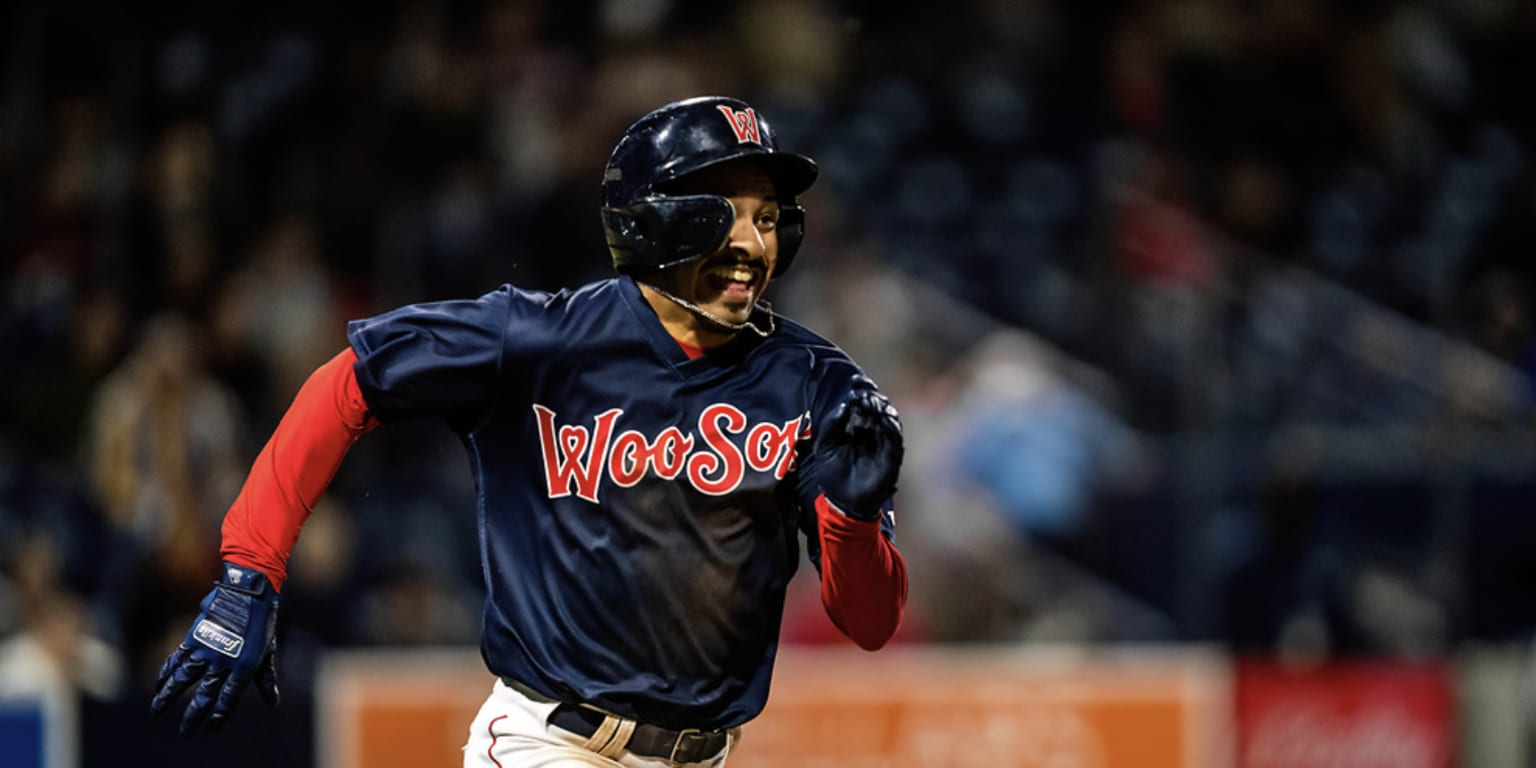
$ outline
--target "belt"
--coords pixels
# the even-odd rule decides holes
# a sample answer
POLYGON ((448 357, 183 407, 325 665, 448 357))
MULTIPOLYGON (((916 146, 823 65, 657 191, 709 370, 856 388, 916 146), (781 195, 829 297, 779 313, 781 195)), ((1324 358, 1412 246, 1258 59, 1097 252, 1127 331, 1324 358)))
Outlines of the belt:
MULTIPOLYGON (((676 731, 638 721, 624 748, 636 754, 667 759, 676 763, 693 763, 714 757, 727 746, 728 734, 723 730, 709 730, 687 729, 676 731)), ((602 712, 585 707, 562 703, 555 709, 548 723, 586 737, 592 736, 608 716, 602 712)))
MULTIPOLYGON (((624 748, 634 753, 650 757, 663 758, 676 763, 694 763, 714 757, 726 747, 729 739, 728 731, 722 729, 710 730, 693 729, 673 730, 643 722, 637 722, 624 748)), ((590 707, 561 702, 548 719, 548 723, 584 737, 592 737, 608 717, 616 717, 590 707)), ((528 687, 509 678, 503 677, 503 683, 525 693, 528 687)))

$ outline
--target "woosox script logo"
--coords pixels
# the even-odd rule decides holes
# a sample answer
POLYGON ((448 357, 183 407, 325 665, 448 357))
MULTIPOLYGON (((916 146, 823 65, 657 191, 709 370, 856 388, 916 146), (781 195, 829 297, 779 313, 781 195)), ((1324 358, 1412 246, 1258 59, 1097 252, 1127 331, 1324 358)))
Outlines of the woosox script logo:
POLYGON ((705 408, 699 416, 696 434, 686 434, 674 425, 652 438, 632 429, 616 434, 616 426, 624 411, 615 407, 596 416, 592 427, 556 424, 556 412, 542 405, 534 405, 549 498, 561 498, 572 494, 597 504, 599 483, 604 473, 618 487, 632 487, 650 472, 667 481, 683 477, 699 491, 709 495, 727 495, 739 487, 747 471, 772 472, 775 479, 782 480, 794 467, 796 441, 809 437, 806 414, 779 425, 764 422, 748 427, 746 414, 731 404, 716 403, 705 408), (746 434, 740 445, 727 436, 746 434))

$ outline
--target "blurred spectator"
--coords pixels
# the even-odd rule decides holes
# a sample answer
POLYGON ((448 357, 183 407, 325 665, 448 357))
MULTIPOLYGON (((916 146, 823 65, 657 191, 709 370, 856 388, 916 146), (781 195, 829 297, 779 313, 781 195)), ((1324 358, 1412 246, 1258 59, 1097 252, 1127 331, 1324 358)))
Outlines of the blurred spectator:
POLYGON ((164 311, 174 311, 197 318, 207 309, 215 281, 224 266, 218 260, 212 192, 217 171, 214 138, 207 123, 189 120, 164 128, 146 162, 143 196, 128 223, 129 243, 140 260, 137 267, 117 276, 140 318, 164 311))
POLYGON ((1113 493, 1137 471, 1139 445, 1134 435, 1086 387, 1093 382, 1069 378, 1052 363, 1054 356, 1030 338, 1001 332, 979 342, 970 361, 970 378, 956 405, 957 427, 949 436, 952 480, 986 492, 1008 522, 1026 537, 1066 541, 1082 535, 1090 525, 1097 493, 1113 493))
POLYGON ((70 298, 65 325, 42 349, 29 354, 17 352, 19 359, 28 361, 19 375, 0 391, 9 392, 8 405, 0 410, 8 416, 10 438, 26 450, 30 460, 57 467, 73 467, 80 455, 87 411, 82 405, 121 357, 128 315, 120 299, 105 286, 87 290, 70 298))
MULTIPOLYGON (((952 399, 945 404, 941 421, 914 420, 925 447, 909 456, 916 492, 906 496, 919 504, 907 518, 919 541, 918 549, 936 560, 929 576, 943 586, 934 589, 933 630, 939 639, 1032 640, 1081 643, 1172 639, 1177 633, 1169 618, 1114 584, 1113 566, 1103 560, 1094 542, 1105 498, 1133 492, 1150 477, 1139 439, 1101 403, 1103 382, 1022 333, 999 331, 975 343, 963 361, 952 399)), ((1146 546, 1140 556, 1158 559, 1156 547, 1146 546)))
POLYGON ((183 317, 165 314, 150 320, 119 367, 104 379, 92 403, 89 425, 89 473, 92 490, 117 539, 112 561, 99 566, 113 574, 106 585, 126 627, 127 649, 137 661, 162 630, 176 606, 196 603, 217 571, 218 525, 239 488, 247 461, 240 453, 241 415, 231 394, 203 370, 201 335, 183 317))
POLYGON ((27 694, 49 694, 55 691, 68 691, 106 700, 118 696, 125 686, 126 666, 118 650, 99 635, 80 596, 70 591, 62 581, 60 557, 52 540, 37 534, 18 543, 18 551, 11 552, 13 589, 19 608, 20 628, 0 642, 0 697, 27 694))
POLYGON ((218 346, 253 354, 260 374, 265 374, 264 388, 253 393, 264 417, 279 415, 313 369, 336 353, 345 341, 334 288, 323 261, 314 221, 302 216, 287 216, 274 221, 253 244, 247 261, 222 286, 213 315, 213 339, 218 346), (331 335, 314 329, 336 329, 331 335))

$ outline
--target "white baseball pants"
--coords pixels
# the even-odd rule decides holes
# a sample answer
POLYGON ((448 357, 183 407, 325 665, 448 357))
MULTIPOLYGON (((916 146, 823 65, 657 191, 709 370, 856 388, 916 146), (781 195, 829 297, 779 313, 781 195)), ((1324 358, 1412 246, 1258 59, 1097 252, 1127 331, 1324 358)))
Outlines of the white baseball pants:
POLYGON ((533 698, 509 687, 498 679, 471 726, 464 752, 464 768, 702 768, 723 768, 726 758, 740 740, 740 729, 732 729, 727 745, 717 756, 695 763, 674 763, 666 759, 639 755, 621 748, 634 723, 613 717, 590 738, 547 724, 558 702, 533 698))

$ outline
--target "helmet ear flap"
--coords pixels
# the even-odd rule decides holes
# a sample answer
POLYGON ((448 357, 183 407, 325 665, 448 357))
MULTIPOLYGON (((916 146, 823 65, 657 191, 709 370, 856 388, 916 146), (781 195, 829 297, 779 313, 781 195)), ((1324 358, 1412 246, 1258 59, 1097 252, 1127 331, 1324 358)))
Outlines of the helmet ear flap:
POLYGON ((778 255, 773 272, 773 277, 777 277, 786 273, 803 240, 805 231, 805 212, 802 206, 795 205, 781 205, 777 224, 778 242, 778 255))
POLYGON ((601 209, 606 239, 618 271, 625 274, 640 274, 709 256, 723 248, 728 240, 734 221, 734 210, 729 201, 718 195, 650 195, 623 207, 605 207, 601 209))

